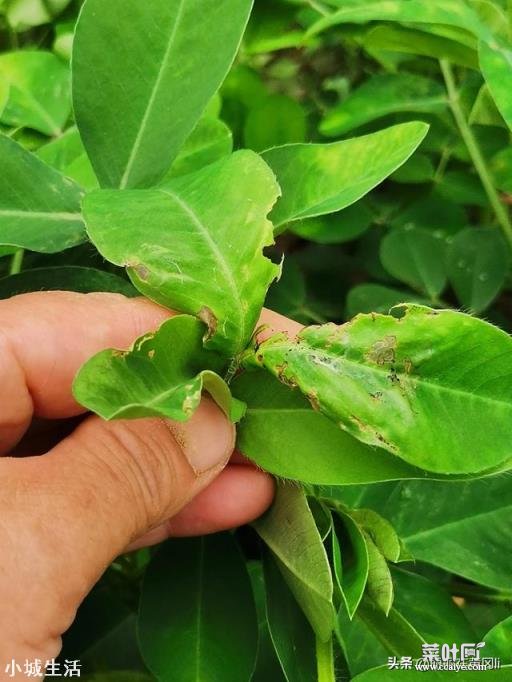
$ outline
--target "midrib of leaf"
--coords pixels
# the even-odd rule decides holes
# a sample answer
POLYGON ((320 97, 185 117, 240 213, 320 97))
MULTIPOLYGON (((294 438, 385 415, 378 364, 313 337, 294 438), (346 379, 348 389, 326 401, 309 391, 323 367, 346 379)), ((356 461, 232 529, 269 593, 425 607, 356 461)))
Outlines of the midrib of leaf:
MULTIPOLYGON (((295 566, 290 564, 286 556, 282 556, 281 552, 273 546, 275 544, 266 538, 263 539, 268 545, 273 553, 283 565, 300 583, 310 590, 325 603, 329 603, 329 599, 312 583, 308 582, 297 570, 295 566)), ((326 554, 320 539, 319 539, 323 554, 326 554)), ((331 585, 328 586, 331 590, 331 585)))
POLYGON ((20 210, 0 209, 0 217, 29 218, 51 218, 57 220, 82 222, 81 213, 75 213, 60 212, 42 211, 20 210))
MULTIPOLYGON (((451 393, 465 397, 470 396, 474 399, 484 402, 493 403, 500 406, 511 407, 510 403, 486 396, 477 395, 473 390, 466 391, 449 386, 445 386, 421 377, 402 373, 396 375, 403 378, 413 379, 418 383, 428 386, 437 391, 451 393)), ((388 375, 388 371, 384 368, 376 366, 372 367, 365 363, 347 359, 346 356, 334 356, 329 356, 340 362, 358 367, 362 367, 374 373, 388 375)), ((294 348, 294 352, 311 355, 311 352, 318 353, 318 349, 314 347, 298 342, 294 348)), ((314 363, 319 364, 336 376, 336 373, 331 366, 320 363, 314 363)), ((272 348, 281 348, 289 350, 291 345, 273 344, 272 348)), ((486 361, 491 361, 496 358, 490 358, 486 361)), ((479 367, 477 366, 473 371, 479 367)))
POLYGON ((221 267, 223 273, 232 295, 233 299, 237 305, 236 309, 238 321, 236 327, 239 331, 234 340, 239 348, 245 339, 245 321, 242 312, 243 308, 242 299, 232 272, 222 252, 206 227, 191 207, 176 194, 168 189, 160 189, 159 191, 174 200, 185 213, 189 216, 193 223, 197 228, 221 267))
POLYGON ((139 128, 124 172, 120 184, 120 189, 126 189, 135 161, 138 152, 155 102, 170 55, 183 14, 185 0, 179 0, 179 4, 175 22, 171 33, 169 37, 169 41, 165 52, 154 84, 139 128))
POLYGON ((196 671, 196 682, 201 682, 200 660, 201 652, 201 638, 202 616, 202 605, 204 586, 204 538, 202 537, 199 542, 200 542, 199 564, 198 577, 197 600, 197 611, 196 623, 197 631, 195 639, 196 671))
POLYGON ((466 516, 459 519, 438 525, 431 528, 420 531, 411 535, 404 535, 400 534, 400 537, 405 541, 414 541, 420 538, 428 537, 437 533, 469 521, 469 520, 484 519, 487 517, 491 517, 495 513, 504 511, 508 509, 512 510, 512 504, 508 504, 495 509, 466 516))

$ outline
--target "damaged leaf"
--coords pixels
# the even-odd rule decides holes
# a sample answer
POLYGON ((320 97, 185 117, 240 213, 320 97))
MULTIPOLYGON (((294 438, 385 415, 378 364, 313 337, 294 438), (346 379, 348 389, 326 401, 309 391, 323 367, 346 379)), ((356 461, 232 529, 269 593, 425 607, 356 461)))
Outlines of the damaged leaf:
POLYGON ((129 351, 106 350, 96 355, 84 365, 76 377, 73 388, 74 395, 79 403, 106 419, 129 419, 156 416, 182 421, 189 419, 199 405, 203 390, 209 392, 223 410, 236 421, 241 415, 240 403, 232 401, 229 389, 219 375, 225 368, 225 361, 219 354, 204 349, 202 342, 205 331, 204 325, 192 316, 182 315, 172 318, 163 324, 157 332, 148 334, 138 339, 129 351))
POLYGON ((437 311, 421 306, 405 305, 394 309, 395 315, 363 314, 341 327, 334 324, 305 328, 293 342, 284 335, 278 335, 263 343, 248 361, 266 368, 286 384, 299 387, 316 407, 351 434, 367 444, 381 447, 410 463, 430 471, 447 474, 474 473, 497 466, 510 457, 512 437, 512 385, 508 379, 511 369, 512 340, 506 333, 487 323, 464 314, 447 310, 437 311))
POLYGON ((254 152, 242 151, 208 166, 199 172, 174 179, 158 189, 124 191, 108 190, 92 192, 84 201, 84 212, 88 234, 102 255, 114 264, 126 266, 131 280, 140 292, 157 302, 172 309, 199 316, 208 326, 209 347, 233 356, 245 347, 253 332, 269 285, 280 272, 280 268, 263 255, 263 248, 273 243, 272 226, 266 217, 280 192, 273 175, 263 161, 254 152))

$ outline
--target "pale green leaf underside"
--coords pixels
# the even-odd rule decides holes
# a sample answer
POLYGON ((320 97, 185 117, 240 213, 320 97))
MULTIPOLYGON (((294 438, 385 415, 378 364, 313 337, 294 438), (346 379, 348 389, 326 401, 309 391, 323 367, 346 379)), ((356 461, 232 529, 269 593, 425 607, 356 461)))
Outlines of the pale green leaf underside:
POLYGON ((238 428, 238 448, 248 457, 263 469, 280 477, 318 485, 343 485, 425 477, 425 472, 408 464, 384 450, 366 445, 341 429, 323 414, 312 409, 306 398, 298 391, 292 391, 267 373, 261 372, 248 372, 235 379, 231 386, 234 395, 248 405, 245 416, 238 428))
POLYGON ((187 420, 199 405, 203 389, 210 393, 227 414, 231 414, 231 396, 228 387, 216 372, 222 372, 225 362, 218 354, 205 350, 202 342, 206 327, 198 320, 190 316, 183 315, 172 318, 163 324, 157 332, 148 334, 137 340, 130 351, 106 350, 96 355, 81 368, 74 382, 73 391, 78 402, 105 419, 135 418, 155 416, 165 417, 179 421, 187 420))
POLYGON ((236 54, 251 10, 252 0, 218 0, 206 3, 202 0, 146 0, 142 2, 135 0, 87 0, 80 17, 75 37, 73 57, 73 98, 77 123, 101 186, 113 188, 151 187, 162 178, 226 75, 236 54))
POLYGON ((289 485, 279 485, 273 505, 264 516, 254 523, 255 529, 270 549, 287 583, 316 633, 320 639, 327 640, 332 632, 335 614, 332 602, 333 592, 333 584, 328 559, 319 533, 304 494, 300 488, 289 485))
POLYGON ((419 0, 337 0, 329 3, 335 6, 332 13, 318 20, 311 29, 310 33, 316 34, 332 26, 345 23, 365 23, 371 21, 395 21, 410 24, 440 24, 463 29, 484 40, 492 41, 493 37, 491 31, 479 18, 476 12, 462 0, 438 0, 431 2, 419 0))
POLYGON ((82 193, 78 186, 9 138, 0 135, 0 245, 13 246, 46 253, 58 252, 86 241, 85 231, 80 209, 82 193))
POLYGON ((330 325, 306 328, 294 342, 281 335, 270 339, 258 348, 253 361, 269 370, 283 381, 297 385, 320 410, 361 441, 384 448, 412 464, 430 471, 447 474, 476 473, 499 465, 510 457, 512 446, 512 340, 507 334, 487 323, 453 311, 435 311, 419 306, 404 306, 397 309, 397 316, 372 314, 359 316, 343 326, 330 325))
POLYGON ((148 297, 170 308, 199 316, 209 325, 211 339, 207 344, 232 356, 242 350, 252 335, 269 285, 279 272, 279 268, 263 255, 263 248, 273 242, 272 226, 266 217, 279 193, 274 176, 264 162, 253 152, 241 151, 194 174, 176 178, 158 189, 129 191, 96 191, 87 196, 84 202, 84 213, 89 236, 102 255, 115 264, 126 267, 135 286, 148 297))
POLYGON ((275 173, 282 191, 282 197, 272 212, 272 220, 278 229, 287 223, 340 210, 354 203, 395 171, 413 154, 428 132, 428 125, 422 122, 409 122, 360 137, 329 144, 292 144, 267 150, 261 155, 275 173))
POLYGON ((489 44, 482 42, 479 47, 480 66, 489 89, 498 109, 509 127, 512 129, 512 49, 508 49, 500 45, 496 42, 489 44))

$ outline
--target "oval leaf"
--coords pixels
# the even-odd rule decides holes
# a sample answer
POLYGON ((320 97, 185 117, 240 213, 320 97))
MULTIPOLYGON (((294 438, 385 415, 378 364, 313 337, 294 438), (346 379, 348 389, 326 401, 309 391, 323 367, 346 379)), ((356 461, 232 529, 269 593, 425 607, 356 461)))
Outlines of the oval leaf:
POLYGON ((217 0, 213 2, 178 0, 171 2, 167 0, 108 0, 87 0, 80 16, 75 37, 73 55, 73 95, 76 118, 81 135, 101 186, 115 188, 150 187, 162 178, 226 75, 237 52, 252 5, 252 0, 217 0))
POLYGON ((343 428, 363 442, 385 448, 413 465, 440 473, 474 473, 499 465, 510 457, 512 438, 512 384, 509 379, 512 340, 507 334, 487 323, 453 311, 433 311, 423 306, 405 306, 395 309, 397 317, 374 314, 359 316, 343 326, 329 325, 305 328, 293 342, 282 334, 271 338, 257 349, 253 361, 265 367, 284 382, 298 386, 318 408, 343 428))
POLYGON ((448 276, 460 302, 469 310, 479 313, 486 309, 500 291, 506 279, 510 264, 509 252, 503 239, 497 229, 487 228, 476 229, 472 228, 467 228, 456 235, 450 245, 448 252, 448 276))
POLYGON ((289 485, 279 485, 273 505, 265 515, 254 523, 254 527, 271 551, 284 578, 317 635, 324 642, 330 638, 334 626, 335 616, 333 604, 333 584, 331 572, 326 552, 305 495, 300 488, 289 485))
POLYGON ((208 324, 211 338, 209 345, 233 356, 243 349, 253 332, 269 285, 279 272, 279 267, 263 256, 262 249, 272 243, 272 226, 266 217, 279 192, 271 171, 254 152, 243 151, 207 167, 198 173, 175 179, 159 189, 142 191, 96 191, 87 196, 84 202, 84 212, 89 236, 103 256, 115 264, 125 266, 134 284, 143 294, 168 307, 199 316, 208 324))
POLYGON ((264 152, 262 156, 276 174, 283 195, 270 216, 277 228, 300 219, 336 212, 354 203, 390 175, 411 156, 428 132, 428 125, 421 122, 408 122, 369 135, 329 144, 292 144, 274 148, 264 152))
POLYGON ((342 485, 408 478, 424 477, 424 472, 394 457, 384 450, 373 448, 362 443, 340 428, 324 415, 314 410, 303 395, 278 382, 275 378, 264 372, 250 372, 239 376, 231 385, 234 395, 248 405, 245 415, 238 429, 238 447, 248 457, 263 469, 280 477, 318 485, 342 485))

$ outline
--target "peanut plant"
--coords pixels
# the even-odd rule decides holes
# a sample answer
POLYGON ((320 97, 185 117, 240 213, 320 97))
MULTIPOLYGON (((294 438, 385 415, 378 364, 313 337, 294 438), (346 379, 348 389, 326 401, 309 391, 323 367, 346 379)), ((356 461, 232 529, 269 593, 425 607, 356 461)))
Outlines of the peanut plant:
MULTIPOLYGON (((83 2, 0 1, 2 49, 0 56, 0 297, 49 288, 142 295, 178 313, 128 349, 106 349, 84 365, 74 383, 74 396, 84 407, 108 420, 155 416, 189 420, 206 392, 237 426, 239 451, 277 478, 275 504, 251 527, 203 538, 171 540, 155 551, 144 550, 118 559, 86 602, 64 641, 64 653, 82 658, 90 680, 189 682, 321 682, 407 679, 416 674, 403 660, 421 661, 426 646, 486 642, 481 656, 501 658, 501 669, 480 673, 496 680, 510 680, 512 660, 512 523, 512 359, 510 277, 512 178, 512 5, 504 0, 280 0, 165 0, 87 0, 83 2), (264 304, 305 324, 296 339, 281 333, 261 341, 257 327, 264 304)), ((456 673, 429 671, 432 679, 456 673)))

